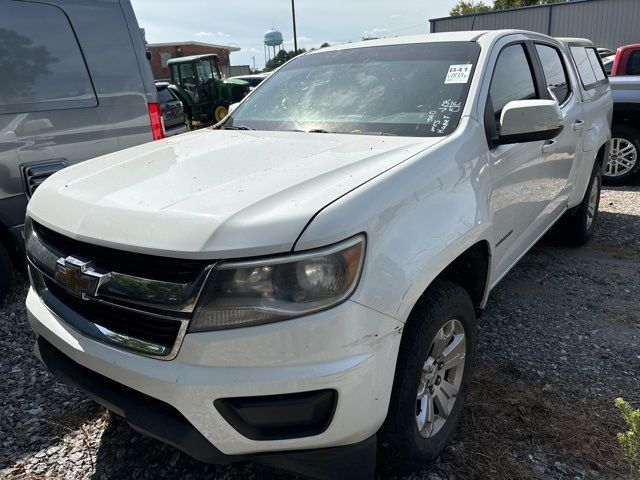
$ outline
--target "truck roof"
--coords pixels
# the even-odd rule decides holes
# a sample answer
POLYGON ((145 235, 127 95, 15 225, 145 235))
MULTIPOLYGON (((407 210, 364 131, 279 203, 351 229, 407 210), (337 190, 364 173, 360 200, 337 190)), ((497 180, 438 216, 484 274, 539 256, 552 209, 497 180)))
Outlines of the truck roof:
POLYGON ((200 55, 195 55, 179 57, 173 58, 168 60, 167 63, 169 65, 175 63, 179 63, 188 62, 208 57, 214 57, 218 58, 218 54, 198 54, 200 55))
POLYGON ((397 45, 423 43, 448 42, 474 42, 480 39, 484 42, 490 43, 498 38, 508 35, 519 34, 551 38, 541 33, 524 30, 514 29, 505 29, 501 30, 488 30, 458 31, 402 36, 377 39, 331 46, 305 53, 308 55, 330 51, 377 46, 397 45))
POLYGON ((557 37, 556 39, 567 46, 571 44, 577 44, 590 47, 595 47, 594 43, 590 40, 585 38, 569 37, 557 37))
POLYGON ((636 44, 631 44, 625 45, 618 47, 617 52, 621 52, 625 51, 630 50, 640 49, 640 43, 634 43, 636 44))

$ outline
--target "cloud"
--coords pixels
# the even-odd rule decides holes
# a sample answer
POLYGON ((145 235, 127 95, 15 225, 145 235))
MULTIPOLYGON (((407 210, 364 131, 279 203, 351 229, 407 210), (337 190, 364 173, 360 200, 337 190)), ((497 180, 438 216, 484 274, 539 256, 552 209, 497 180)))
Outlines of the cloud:
POLYGON ((384 28, 374 28, 370 30, 365 30, 363 34, 363 37, 379 36, 383 36, 384 34, 389 32, 391 30, 384 28))
POLYGON ((397 20, 403 17, 401 16, 403 15, 397 14, 393 14, 388 17, 392 20, 397 20))
POLYGON ((210 37, 214 35, 212 32, 209 32, 202 31, 195 33, 194 36, 199 37, 210 37))
MULTIPOLYGON (((305 36, 298 36, 297 39, 298 48, 310 48, 314 46, 314 42, 313 39, 305 36)), ((294 43, 293 38, 287 39, 289 40, 284 40, 283 45, 288 49, 293 49, 294 43)), ((316 47, 320 44, 316 45, 316 47)))
POLYGON ((222 32, 218 31, 216 34, 220 37, 222 37, 226 38, 231 36, 232 35, 222 32))

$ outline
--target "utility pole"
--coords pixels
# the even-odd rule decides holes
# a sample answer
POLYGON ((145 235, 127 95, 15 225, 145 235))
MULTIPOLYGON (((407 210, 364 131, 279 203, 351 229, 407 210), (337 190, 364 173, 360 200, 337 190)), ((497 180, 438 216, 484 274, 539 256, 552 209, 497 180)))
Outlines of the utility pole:
POLYGON ((298 51, 297 40, 296 24, 295 9, 295 0, 292 0, 291 5, 292 3, 292 8, 293 28, 294 50, 294 52, 296 55, 298 51))

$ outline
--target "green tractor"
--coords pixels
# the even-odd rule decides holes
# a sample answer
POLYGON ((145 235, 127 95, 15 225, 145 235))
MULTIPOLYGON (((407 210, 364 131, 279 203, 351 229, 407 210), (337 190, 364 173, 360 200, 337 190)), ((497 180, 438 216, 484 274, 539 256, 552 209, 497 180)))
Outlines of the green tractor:
POLYGON ((238 102, 244 98, 249 91, 249 83, 239 80, 225 80, 220 71, 217 54, 206 54, 182 57, 170 59, 167 63, 171 76, 171 84, 168 88, 182 101, 189 128, 193 128, 194 124, 203 125, 220 122, 227 114, 229 105, 238 102))

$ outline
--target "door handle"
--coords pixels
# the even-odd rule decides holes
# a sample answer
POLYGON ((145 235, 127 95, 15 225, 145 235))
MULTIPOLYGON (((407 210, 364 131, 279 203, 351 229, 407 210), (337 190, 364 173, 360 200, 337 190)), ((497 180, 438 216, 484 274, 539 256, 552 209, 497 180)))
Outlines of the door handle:
POLYGON ((573 127, 575 132, 582 130, 583 127, 585 122, 581 120, 577 120, 577 121, 573 123, 573 127))
POLYGON ((545 142, 542 147, 542 152, 543 154, 547 154, 553 152, 555 149, 557 142, 556 140, 550 140, 546 142, 545 142))

